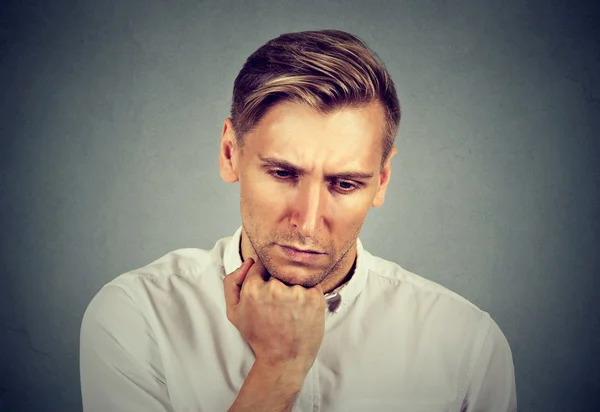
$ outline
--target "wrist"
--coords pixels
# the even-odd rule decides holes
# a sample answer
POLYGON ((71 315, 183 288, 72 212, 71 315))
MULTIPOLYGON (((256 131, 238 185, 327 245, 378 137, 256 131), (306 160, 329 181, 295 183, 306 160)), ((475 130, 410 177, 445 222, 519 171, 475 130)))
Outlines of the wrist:
POLYGON ((254 411, 271 412, 275 411, 280 412, 290 412, 299 394, 305 377, 293 368, 281 365, 272 365, 258 361, 254 364, 244 382, 234 402, 228 412, 243 412, 254 411))
POLYGON ((252 374, 260 377, 269 386, 286 388, 291 391, 295 391, 299 392, 302 386, 308 372, 307 368, 303 363, 294 361, 279 363, 275 363, 260 359, 256 359, 251 371, 252 374))

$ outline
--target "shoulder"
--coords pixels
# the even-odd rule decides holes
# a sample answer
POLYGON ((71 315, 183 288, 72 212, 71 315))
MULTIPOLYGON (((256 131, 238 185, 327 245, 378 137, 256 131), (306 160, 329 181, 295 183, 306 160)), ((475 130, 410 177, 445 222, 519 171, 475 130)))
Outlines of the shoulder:
POLYGON ((415 330, 420 330, 429 335, 444 336, 444 341, 457 345, 461 341, 472 348, 474 353, 478 353, 485 344, 510 354, 510 350, 505 336, 490 314, 459 294, 435 282, 407 270, 395 263, 369 254, 370 261, 367 290, 373 300, 388 302, 388 306, 394 309, 396 318, 408 319, 415 325, 415 330))
POLYGON ((225 244, 221 238, 211 250, 193 248, 183 248, 174 250, 146 265, 120 274, 101 287, 93 297, 84 312, 82 323, 82 335, 104 334, 112 336, 120 342, 135 342, 165 328, 164 322, 180 318, 184 315, 187 306, 198 299, 202 290, 206 296, 214 295, 215 288, 219 287, 222 271, 223 252, 225 244))
POLYGON ((168 253, 148 264, 121 274, 106 284, 106 285, 118 286, 124 289, 130 289, 140 283, 152 283, 156 284, 165 283, 176 281, 198 281, 208 270, 217 268, 221 265, 218 253, 214 250, 208 250, 193 248, 180 248, 172 251, 168 253))
POLYGON ((192 298, 197 289, 204 286, 207 281, 217 285, 223 271, 223 256, 227 238, 218 240, 212 249, 182 248, 171 251, 150 263, 135 269, 120 274, 105 284, 101 288, 94 296, 86 309, 87 313, 103 314, 113 313, 112 318, 118 318, 111 307, 121 306, 122 310, 148 315, 161 311, 177 310, 176 305, 185 305, 188 298, 192 298))
POLYGON ((437 283, 405 269, 396 263, 371 255, 366 290, 370 303, 378 306, 385 305, 385 312, 391 312, 395 323, 408 325, 424 337, 434 346, 445 342, 451 351, 459 347, 468 348, 477 351, 488 337, 495 339, 500 337, 497 332, 501 333, 489 314, 461 295, 437 283))
POLYGON ((459 310, 476 314, 482 314, 485 312, 467 299, 455 292, 435 282, 403 268, 398 264, 376 256, 370 255, 371 264, 369 268, 369 281, 389 293, 395 294, 400 293, 409 295, 418 301, 429 301, 453 307, 459 310))
POLYGON ((452 363, 454 370, 459 370, 462 377, 464 391, 470 385, 476 385, 493 375, 494 384, 506 386, 509 395, 514 382, 512 356, 507 339, 498 325, 489 314, 464 297, 437 283, 427 279, 403 268, 397 264, 371 255, 372 262, 370 266, 366 290, 371 296, 371 302, 386 302, 385 313, 392 313, 393 323, 397 328, 404 331, 410 329, 412 338, 429 358, 434 358, 438 364, 452 363))
POLYGON ((188 248, 182 248, 171 251, 150 263, 119 275, 106 284, 103 289, 117 287, 124 290, 135 300, 138 295, 152 292, 167 291, 174 292, 175 289, 187 286, 197 286, 205 278, 221 274, 223 270, 223 257, 228 238, 224 238, 217 241, 212 249, 188 248))

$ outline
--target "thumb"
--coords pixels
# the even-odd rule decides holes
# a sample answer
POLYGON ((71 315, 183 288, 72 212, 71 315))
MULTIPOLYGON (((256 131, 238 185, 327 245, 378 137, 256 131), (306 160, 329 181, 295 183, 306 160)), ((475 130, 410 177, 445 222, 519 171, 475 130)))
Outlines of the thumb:
POLYGON ((254 264, 254 260, 250 258, 243 262, 241 266, 233 272, 224 277, 224 288, 226 304, 228 311, 236 306, 240 299, 240 293, 241 287, 248 272, 249 268, 254 264))

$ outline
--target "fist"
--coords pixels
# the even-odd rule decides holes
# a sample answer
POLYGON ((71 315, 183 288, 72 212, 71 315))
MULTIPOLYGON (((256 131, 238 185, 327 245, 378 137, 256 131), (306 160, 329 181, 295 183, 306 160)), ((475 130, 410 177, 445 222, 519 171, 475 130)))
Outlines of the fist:
POLYGON ((225 277, 224 284, 227 316, 230 322, 237 328, 253 350, 257 361, 275 367, 282 366, 306 374, 314 362, 324 336, 325 312, 325 301, 323 291, 319 285, 312 288, 306 288, 300 285, 288 286, 277 279, 269 276, 262 264, 249 258, 236 270, 225 277))

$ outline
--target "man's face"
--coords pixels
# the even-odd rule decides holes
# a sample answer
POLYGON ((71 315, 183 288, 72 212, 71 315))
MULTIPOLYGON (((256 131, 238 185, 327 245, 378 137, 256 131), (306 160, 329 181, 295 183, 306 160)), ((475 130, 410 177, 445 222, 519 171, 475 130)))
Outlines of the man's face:
POLYGON ((382 135, 384 124, 384 110, 378 102, 358 108, 344 108, 325 116, 302 104, 285 102, 271 108, 252 132, 245 136, 243 151, 236 145, 229 118, 225 122, 222 139, 220 164, 222 177, 229 182, 240 181, 242 231, 242 250, 245 258, 257 256, 272 276, 286 283, 311 287, 321 283, 324 287, 336 285, 349 271, 356 255, 356 240, 370 206, 381 206, 389 177, 389 161, 381 171, 382 135))

